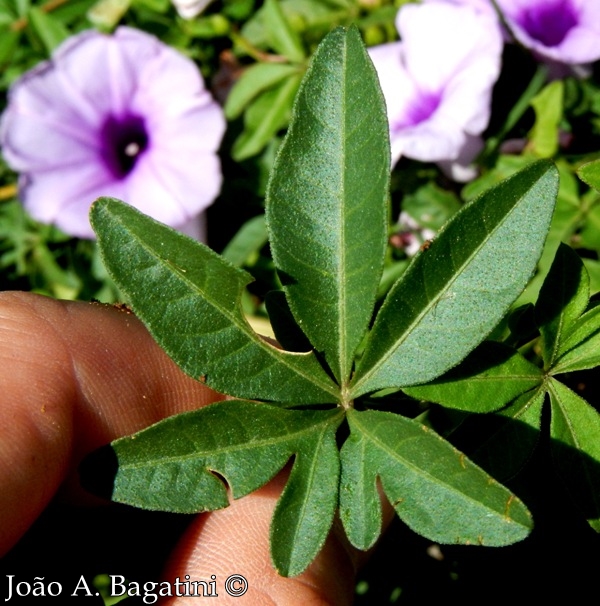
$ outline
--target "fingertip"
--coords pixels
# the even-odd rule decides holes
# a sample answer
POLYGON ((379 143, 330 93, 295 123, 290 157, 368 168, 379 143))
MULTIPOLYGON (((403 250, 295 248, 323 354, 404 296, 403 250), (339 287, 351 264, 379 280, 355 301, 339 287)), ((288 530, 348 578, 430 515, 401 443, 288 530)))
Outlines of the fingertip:
POLYGON ((199 407, 223 397, 183 374, 156 344, 138 319, 130 313, 105 305, 58 301, 30 293, 0 292, 0 373, 2 380, 0 415, 0 499, 0 553, 6 553, 46 506, 66 477, 73 476, 82 457, 94 449, 121 436, 137 431, 169 415, 199 407))
MULTIPOLYGON (((197 516, 186 531, 174 553, 162 579, 172 583, 177 579, 195 581, 214 579, 221 603, 250 606, 310 604, 316 606, 342 606, 352 603, 354 591, 354 568, 352 559, 335 532, 330 534, 323 548, 304 573, 292 578, 281 577, 275 570, 270 557, 269 532, 273 511, 286 480, 285 474, 280 474, 264 487, 232 503, 226 509, 197 516), (243 595, 235 595, 243 589, 243 595)), ((197 597, 190 596, 186 598, 169 598, 164 604, 195 604, 197 597)))

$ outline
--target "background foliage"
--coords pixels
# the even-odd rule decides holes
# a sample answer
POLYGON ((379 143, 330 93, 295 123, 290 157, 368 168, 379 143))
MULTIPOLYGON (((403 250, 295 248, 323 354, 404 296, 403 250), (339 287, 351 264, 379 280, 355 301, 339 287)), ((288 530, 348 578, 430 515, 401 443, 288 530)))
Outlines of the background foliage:
MULTIPOLYGON (((581 446, 598 461, 598 434, 585 429, 594 426, 598 408, 596 292, 600 291, 600 170, 591 161, 600 158, 600 75, 597 63, 585 80, 570 76, 547 83, 544 71, 527 51, 517 46, 505 46, 501 76, 494 90, 491 122, 485 134, 486 147, 479 159, 480 175, 465 186, 451 181, 434 165, 402 159, 392 172, 391 211, 382 278, 375 294, 377 306, 408 265, 404 229, 395 223, 400 211, 406 211, 421 227, 438 230, 464 203, 541 157, 554 160, 560 172, 558 199, 539 270, 503 325, 491 336, 504 345, 476 351, 447 381, 393 396, 414 417, 422 418, 496 477, 501 478, 529 505, 537 524, 530 540, 501 550, 483 549, 475 553, 463 547, 436 547, 397 522, 357 585, 357 603, 420 603, 427 598, 456 595, 463 598, 492 583, 508 596, 516 585, 538 595, 542 584, 552 593, 563 590, 571 595, 592 582, 594 563, 585 553, 598 548, 598 538, 580 516, 580 511, 597 528, 597 469, 585 459, 573 458, 563 444, 581 446), (483 419, 453 405, 453 393, 473 393, 473 402, 483 400, 468 377, 486 375, 485 386, 497 393, 494 377, 486 374, 486 360, 492 368, 502 367, 506 409, 483 419), (588 483, 569 486, 580 506, 578 510, 558 477, 568 480, 586 475, 588 483), (550 407, 542 407, 544 393, 549 392, 550 407), (519 418, 519 424, 506 424, 505 418, 519 418)), ((221 151, 224 176, 223 192, 208 212, 208 245, 256 279, 242 294, 244 309, 258 326, 266 325, 266 293, 279 285, 266 239, 264 204, 268 177, 291 114, 292 103, 312 52, 334 25, 356 23, 368 46, 396 39, 394 20, 400 2, 345 0, 225 0, 213 2, 203 14, 190 21, 182 20, 167 0, 52 0, 46 3, 4 0, 0 1, 0 90, 4 96, 11 82, 40 61, 70 35, 92 26, 109 31, 121 22, 152 33, 194 59, 224 108, 230 124, 221 151)), ((31 290, 64 298, 116 301, 122 297, 101 266, 96 242, 74 239, 27 217, 16 197, 16 175, 2 163, 0 171, 0 288, 31 290)), ((92 533, 102 543, 101 520, 92 533)), ((335 363, 343 375, 344 354, 335 363)), ((130 573, 146 575, 146 567, 130 573)))

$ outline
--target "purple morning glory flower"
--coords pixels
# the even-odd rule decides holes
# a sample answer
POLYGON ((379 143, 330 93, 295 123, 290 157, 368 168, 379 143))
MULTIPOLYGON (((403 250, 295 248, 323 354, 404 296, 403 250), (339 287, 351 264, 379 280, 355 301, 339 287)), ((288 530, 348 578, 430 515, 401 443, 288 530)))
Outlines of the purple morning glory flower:
POLYGON ((572 65, 585 64, 600 59, 600 2, 596 0, 497 0, 500 9, 514 37, 526 47, 531 49, 540 59, 552 62, 572 65))
MULTIPOLYGON (((525 47, 531 49, 538 59, 554 65, 580 65, 590 63, 600 59, 600 2, 596 0, 497 0, 497 4, 514 38, 525 47)), ((491 17, 497 13, 492 0, 424 0, 428 2, 442 2, 471 7, 481 12, 487 12, 491 17)), ((512 38, 507 33, 507 41, 512 38)))
POLYGON ((225 127, 223 112, 210 96, 194 63, 154 37, 135 29, 121 27, 111 36, 90 30, 70 38, 56 50, 52 58, 27 73, 10 88, 8 105, 0 124, 0 144, 7 163, 21 174, 20 195, 27 210, 39 221, 53 223, 71 236, 94 237, 88 219, 89 206, 98 196, 112 196, 123 200, 172 227, 183 226, 209 205, 218 194, 222 179, 217 152, 225 127))
POLYGON ((393 164, 402 156, 424 161, 442 162, 444 167, 456 180, 467 180, 474 175, 466 168, 481 149, 480 135, 489 122, 492 88, 499 74, 501 63, 502 39, 494 17, 471 7, 441 2, 431 2, 422 5, 410 4, 403 6, 398 15, 397 25, 402 41, 371 48, 369 52, 378 73, 388 110, 393 164))

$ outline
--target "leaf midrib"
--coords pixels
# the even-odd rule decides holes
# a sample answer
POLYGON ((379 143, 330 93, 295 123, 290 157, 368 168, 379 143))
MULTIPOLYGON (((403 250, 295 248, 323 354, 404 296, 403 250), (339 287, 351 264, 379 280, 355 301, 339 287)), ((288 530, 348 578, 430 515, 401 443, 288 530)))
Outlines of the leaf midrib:
POLYGON ((548 388, 550 392, 554 395, 555 401, 558 407, 569 430, 569 434, 573 441, 573 443, 580 452, 581 450, 580 445, 578 440, 577 435, 573 428, 571 420, 564 407, 561 396, 556 388, 556 379, 552 378, 549 382, 548 388))
MULTIPOLYGON (((305 517, 305 513, 308 508, 308 503, 306 498, 303 498, 303 501, 301 509, 297 517, 297 523, 295 526, 292 544, 294 546, 298 545, 298 541, 299 531, 302 526, 302 521, 305 517)), ((307 475, 308 479, 305 483, 308 488, 305 492, 306 495, 314 484, 315 470, 318 466, 318 458, 313 455, 310 467, 310 471, 307 475)), ((327 439, 327 433, 330 427, 324 426, 321 432, 317 436, 313 445, 313 452, 318 453, 323 442, 323 441, 327 439)), ((298 456, 303 456, 299 453, 298 451, 298 456)))
POLYGON ((340 156, 340 168, 342 197, 339 207, 339 220, 340 224, 339 247, 338 289, 340 293, 338 304, 338 329, 339 339, 338 360, 340 374, 339 379, 342 390, 345 388, 349 374, 348 370, 347 341, 347 301, 346 278, 347 248, 345 244, 346 233, 345 212, 346 191, 347 191, 345 166, 347 153, 346 127, 347 101, 347 81, 348 55, 347 51, 348 43, 347 38, 343 48, 343 61, 344 65, 343 76, 343 105, 344 119, 341 125, 341 140, 342 152, 340 156))
MULTIPOLYGON (((506 516, 490 506, 475 499, 467 493, 461 491, 437 477, 422 468, 415 465, 409 460, 402 457, 375 436, 365 429, 365 425, 358 421, 361 431, 373 444, 387 455, 393 460, 397 460, 400 464, 407 468, 417 475, 438 486, 442 486, 450 492, 487 510, 499 517, 517 524, 522 527, 524 525, 511 517, 506 516)), ((488 477, 496 487, 503 487, 493 477, 488 475, 488 477)), ((431 434, 436 436, 438 439, 443 440, 440 436, 431 430, 428 430, 431 434)), ((474 468, 479 469, 470 460, 468 461, 474 468)))
MULTIPOLYGON (((487 377, 477 376, 460 379, 461 382, 490 382, 512 380, 532 380, 534 379, 539 380, 544 377, 541 372, 537 374, 527 375, 519 375, 512 374, 504 375, 494 375, 487 377)), ((431 384, 436 385, 436 383, 431 384)), ((441 382, 437 384, 443 383, 441 382)))
MULTIPOLYGON (((289 441, 293 442, 298 441, 305 436, 309 436, 317 431, 320 425, 324 426, 323 433, 327 430, 329 426, 338 422, 339 415, 333 415, 306 428, 282 435, 275 438, 244 442, 225 447, 197 451, 184 455, 160 457, 160 465, 164 465, 172 463, 184 463, 187 461, 195 459, 207 459, 211 457, 218 457, 246 450, 258 450, 273 446, 284 445, 289 441)), ((139 469, 147 467, 150 465, 157 467, 156 458, 138 462, 121 465, 122 469, 139 469)), ((290 452, 290 456, 296 451, 293 447, 290 452)))
MULTIPOLYGON (((361 395, 360 386, 370 380, 394 354, 399 348, 410 336, 419 325, 424 317, 444 299, 444 295, 448 292, 457 280, 463 275, 465 268, 469 266, 480 251, 498 230, 502 228, 508 219, 517 208, 534 186, 530 186, 520 197, 519 200, 504 217, 494 228, 461 265, 453 278, 439 291, 438 295, 425 306, 422 311, 388 350, 366 373, 362 374, 353 386, 352 391, 354 397, 361 395)), ((383 306, 379 313, 383 312, 383 306)), ((402 387, 400 384, 394 387, 402 387)), ((403 275, 400 280, 404 279, 403 275)))
MULTIPOLYGON (((298 375, 307 380, 311 384, 316 385, 339 400, 339 393, 333 382, 324 382, 320 378, 305 374, 302 370, 289 361, 290 356, 299 358, 307 356, 314 355, 313 352, 302 353, 290 352, 279 350, 260 338, 252 329, 241 312, 238 291, 236 304, 233 313, 213 300, 205 297, 205 291, 198 285, 187 277, 184 273, 176 264, 153 251, 143 240, 138 237, 138 244, 150 258, 156 259, 159 264, 170 267, 172 276, 176 277, 193 291, 197 293, 202 299, 206 303, 231 322, 239 331, 243 333, 256 345, 273 359, 275 364, 281 363, 298 375)), ((127 230, 121 217, 117 215, 116 217, 122 229, 127 230)))

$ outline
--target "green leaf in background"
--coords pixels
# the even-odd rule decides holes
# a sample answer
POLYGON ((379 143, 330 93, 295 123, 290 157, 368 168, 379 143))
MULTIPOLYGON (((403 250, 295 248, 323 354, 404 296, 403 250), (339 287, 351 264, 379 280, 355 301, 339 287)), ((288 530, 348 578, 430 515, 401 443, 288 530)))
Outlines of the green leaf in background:
POLYGON ((278 63, 257 63, 247 68, 232 89, 227 98, 226 103, 224 108, 226 117, 231 120, 240 116, 248 104, 252 101, 261 93, 271 88, 290 76, 299 74, 299 68, 294 65, 278 63))
POLYGON ((454 214, 460 209, 460 203, 456 195, 449 191, 442 189, 433 182, 428 182, 413 193, 407 194, 402 201, 402 210, 406 211, 421 226, 435 230, 439 230, 450 218, 454 214))
POLYGON ((536 115, 536 121, 530 133, 529 147, 539 158, 552 158, 558 150, 559 140, 559 127, 563 114, 563 103, 564 85, 562 80, 554 80, 543 89, 530 101, 536 115))
POLYGON ((264 215, 259 215, 247 221, 230 241, 222 253, 222 257, 234 265, 241 266, 246 263, 251 255, 256 255, 260 249, 267 243, 268 237, 264 215))
POLYGON ((292 62, 300 63, 306 59, 306 55, 302 45, 301 39, 288 22, 279 4, 279 0, 266 0, 263 7, 263 15, 264 23, 271 48, 292 62))
POLYGON ((600 485, 600 414, 582 398, 558 381, 551 379, 549 385, 550 398, 552 407, 551 430, 553 458, 559 474, 566 485, 577 504, 582 510, 589 523, 596 531, 600 533, 600 495, 597 490, 600 485))
MULTIPOLYGON (((595 259, 583 258, 584 265, 589 274, 590 282, 590 291, 595 293, 600 292, 600 261, 595 259)), ((600 242, 600 231, 598 234, 600 242)))
POLYGON ((483 340, 500 320, 531 278, 542 250, 551 219, 558 188, 558 173, 552 164, 539 160, 464 207, 450 221, 426 250, 421 252, 391 290, 378 314, 363 357, 358 366, 351 392, 353 397, 383 388, 408 386, 432 380, 458 363, 483 340))
POLYGON ((577 171, 578 176, 587 184, 591 187, 600 192, 600 160, 595 160, 581 166, 577 171))
POLYGON ((497 546, 513 543, 526 537, 532 527, 531 515, 521 501, 432 430, 416 421, 385 412, 371 411, 359 412, 352 410, 347 412, 351 433, 341 451, 340 515, 350 541, 360 549, 367 549, 375 539, 378 523, 376 511, 380 506, 377 482, 378 477, 385 494, 402 520, 416 532, 436 542, 497 546))
POLYGON ((259 153, 269 142, 276 133, 287 124, 290 115, 293 102, 303 76, 297 73, 289 76, 257 97, 247 109, 245 116, 245 129, 235 142, 232 151, 232 157, 237 161, 243 160, 259 153))
POLYGON ((480 176, 464 186, 461 192, 462 198, 467 201, 471 201, 524 168, 535 161, 530 155, 511 155, 505 154, 499 156, 492 170, 486 171, 480 176))
POLYGON ((15 31, 7 30, 1 32, 0 39, 0 65, 3 65, 8 62, 13 54, 18 49, 21 33, 15 31))
POLYGON ((16 8, 13 3, 9 0, 0 0, 0 27, 2 30, 2 37, 6 36, 9 30, 8 30, 7 26, 11 26, 15 20, 16 16, 16 8))
POLYGON ((293 314, 315 348, 323 353, 339 383, 344 384, 351 372, 354 353, 368 327, 382 270, 386 243, 387 197, 390 157, 385 106, 374 69, 355 28, 347 30, 338 29, 328 36, 316 52, 295 104, 293 121, 278 155, 267 193, 266 213, 273 256, 293 314))
MULTIPOLYGON (((336 25, 347 25, 354 20, 356 13, 356 0, 280 0, 278 4, 285 17, 287 24, 295 30, 306 34, 310 33, 312 41, 319 42, 336 25)), ((273 43, 266 27, 265 9, 264 4, 243 26, 241 32, 243 37, 257 48, 269 48, 273 43)))
POLYGON ((432 382, 423 385, 406 388, 402 390, 412 397, 437 403, 450 408, 479 413, 490 412, 501 408, 522 394, 532 389, 543 381, 543 373, 539 368, 527 360, 518 352, 500 343, 492 342, 484 342, 479 346, 459 365, 432 382))
POLYGON ((160 345, 187 374, 203 381, 218 391, 239 397, 291 403, 320 403, 336 401, 336 387, 326 374, 313 354, 294 354, 281 351, 264 341, 252 331, 242 313, 240 303, 241 290, 252 280, 250 275, 228 263, 207 247, 155 221, 129 206, 111 198, 102 198, 91 207, 91 222, 98 235, 98 244, 107 269, 137 314, 160 345))
POLYGON ((546 369, 550 368, 555 361, 562 343, 570 335, 574 324, 585 310, 589 300, 589 279, 588 274, 579 256, 568 246, 561 243, 558 249, 553 263, 540 291, 539 297, 535 309, 536 318, 542 337, 542 352, 546 369))
MULTIPOLYGON (((596 193, 590 190, 590 194, 594 195, 596 199, 591 203, 582 226, 578 234, 580 239, 579 244, 582 248, 586 248, 594 250, 600 250, 600 199, 596 193)), ((587 259, 583 262, 596 261, 591 259, 587 259)), ((596 293, 600 288, 592 289, 596 293)), ((586 198, 586 194, 583 194, 582 200, 586 198)))
POLYGON ((38 35, 44 46, 49 55, 58 46, 70 36, 69 32, 63 24, 54 17, 41 10, 39 7, 32 6, 29 11, 29 23, 34 32, 38 35))

